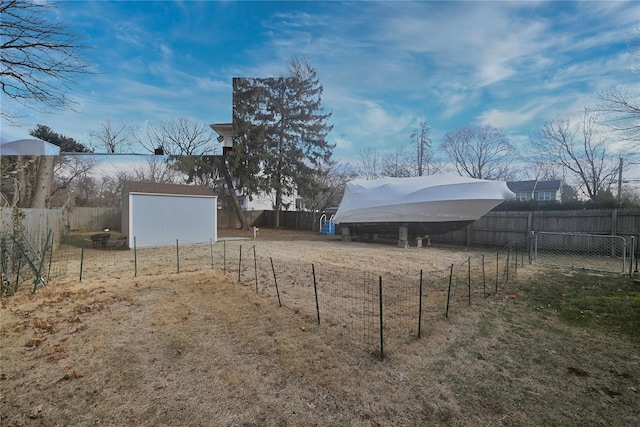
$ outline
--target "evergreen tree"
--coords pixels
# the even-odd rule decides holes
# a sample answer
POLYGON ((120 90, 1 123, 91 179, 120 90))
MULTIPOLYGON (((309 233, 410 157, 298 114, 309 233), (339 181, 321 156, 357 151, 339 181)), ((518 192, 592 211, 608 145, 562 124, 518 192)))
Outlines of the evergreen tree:
POLYGON ((52 129, 45 125, 39 124, 35 128, 30 131, 30 135, 60 147, 61 152, 76 152, 85 153, 92 152, 87 147, 80 143, 76 142, 73 138, 62 135, 52 131, 52 129))
POLYGON ((315 71, 307 62, 294 59, 289 64, 290 76, 262 79, 234 79, 234 133, 236 140, 234 147, 234 171, 243 171, 240 184, 250 192, 255 191, 273 191, 275 195, 276 227, 279 227, 279 212, 286 207, 284 200, 285 196, 293 196, 298 185, 312 175, 315 170, 330 160, 334 145, 330 144, 326 138, 333 127, 327 123, 331 113, 323 113, 321 98, 323 90, 315 71), (251 178, 246 174, 247 169, 252 171, 251 178), (250 164, 239 164, 248 160, 252 160, 250 164), (256 173, 255 167, 260 167, 260 173, 256 173))

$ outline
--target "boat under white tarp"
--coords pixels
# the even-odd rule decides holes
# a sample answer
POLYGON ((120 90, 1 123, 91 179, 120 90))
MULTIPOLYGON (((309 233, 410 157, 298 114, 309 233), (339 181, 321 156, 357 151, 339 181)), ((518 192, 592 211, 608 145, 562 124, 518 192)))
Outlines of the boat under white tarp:
POLYGON ((34 137, 29 135, 24 137, 16 138, 9 135, 4 132, 0 132, 0 156, 7 156, 30 155, 42 156, 45 155, 51 155, 56 156, 60 154, 60 147, 43 140, 34 137))
POLYGON ((358 179, 347 183, 343 199, 333 219, 335 223, 356 233, 376 233, 397 232, 398 227, 407 227, 412 235, 425 235, 442 233, 459 229, 476 220, 505 200, 514 198, 515 194, 511 192, 504 181, 484 180, 445 174, 428 176, 405 178, 384 178, 373 180, 358 179))

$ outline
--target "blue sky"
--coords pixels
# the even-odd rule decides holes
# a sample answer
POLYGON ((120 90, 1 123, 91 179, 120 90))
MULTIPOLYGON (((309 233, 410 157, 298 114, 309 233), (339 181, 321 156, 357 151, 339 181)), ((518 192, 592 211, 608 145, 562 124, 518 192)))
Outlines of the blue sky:
POLYGON ((634 65, 634 55, 628 44, 628 36, 640 27, 640 2, 507 2, 304 1, 252 2, 237 1, 61 1, 57 11, 90 49, 83 53, 95 72, 78 82, 84 90, 75 95, 79 110, 46 115, 24 111, 26 131, 39 122, 88 146, 90 130, 98 130, 108 118, 115 124, 157 123, 184 116, 209 124, 231 121, 232 77, 273 77, 285 74, 287 61, 294 56, 307 56, 324 86, 323 104, 332 114, 333 131, 328 138, 336 145, 334 158, 357 163, 359 150, 371 147, 384 151, 409 143, 411 133, 422 119, 428 123, 435 143, 445 132, 467 125, 491 125, 503 129, 517 145, 525 146, 529 135, 555 116, 577 118, 585 106, 594 105, 596 92, 614 86, 637 94, 640 90, 638 76, 628 72, 634 65))

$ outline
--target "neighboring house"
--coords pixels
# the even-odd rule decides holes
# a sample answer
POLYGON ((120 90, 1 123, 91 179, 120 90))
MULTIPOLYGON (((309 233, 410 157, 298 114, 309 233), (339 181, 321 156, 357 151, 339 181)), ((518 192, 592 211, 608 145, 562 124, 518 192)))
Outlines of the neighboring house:
MULTIPOLYGON (((255 194, 249 198, 245 193, 243 188, 236 188, 236 194, 243 210, 273 210, 275 202, 275 192, 255 194)), ((233 144, 232 123, 222 123, 220 124, 211 124, 210 127, 220 136, 216 139, 223 144, 222 151, 224 155, 228 155, 233 149, 233 144)), ((286 210, 294 211, 303 209, 303 204, 301 199, 297 198, 297 192, 292 196, 283 196, 283 203, 290 205, 286 210)), ((234 177, 233 182, 236 187, 237 181, 234 177)))
POLYGON ((217 197, 212 190, 205 186, 198 186, 167 184, 133 181, 125 181, 122 196, 122 233, 128 237, 128 244, 130 248, 134 248, 134 237, 136 247, 155 247, 176 245, 176 241, 183 243, 204 243, 217 240, 217 197))
POLYGON ((516 194, 515 200, 522 201, 528 201, 532 200, 537 201, 561 201, 561 192, 562 184, 560 180, 543 181, 533 180, 527 181, 516 181, 506 182, 509 189, 516 194))

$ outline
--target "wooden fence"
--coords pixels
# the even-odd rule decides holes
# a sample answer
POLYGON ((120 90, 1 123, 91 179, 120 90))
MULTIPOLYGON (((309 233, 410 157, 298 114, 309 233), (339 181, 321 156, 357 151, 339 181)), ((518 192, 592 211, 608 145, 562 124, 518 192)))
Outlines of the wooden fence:
POLYGON ((615 235, 625 237, 635 235, 637 240, 640 235, 640 209, 605 209, 583 210, 553 211, 502 211, 490 212, 464 229, 440 235, 432 236, 431 241, 462 245, 501 246, 530 235, 532 231, 543 232, 581 233, 599 235, 615 235))
MULTIPOLYGON (((640 208, 632 209, 609 209, 558 211, 502 211, 490 212, 462 230, 439 235, 430 236, 432 242, 448 243, 459 245, 488 246, 499 247, 530 235, 531 231, 546 232, 563 232, 584 233, 600 235, 616 235, 626 237, 633 235, 640 241, 640 208)), ((65 209, 22 209, 26 216, 22 223, 27 231, 33 233, 40 233, 46 237, 47 230, 52 229, 57 238, 71 231, 92 231, 107 228, 118 231, 121 226, 121 213, 119 208, 67 208, 65 209)), ((280 212, 280 226, 289 229, 318 231, 318 221, 320 214, 300 211, 292 212, 280 212)), ((273 227, 275 223, 275 211, 245 211, 250 226, 273 227)), ((218 210, 218 228, 239 228, 239 223, 234 211, 218 210)), ((11 229, 12 208, 0 208, 0 218, 3 231, 11 229)))

